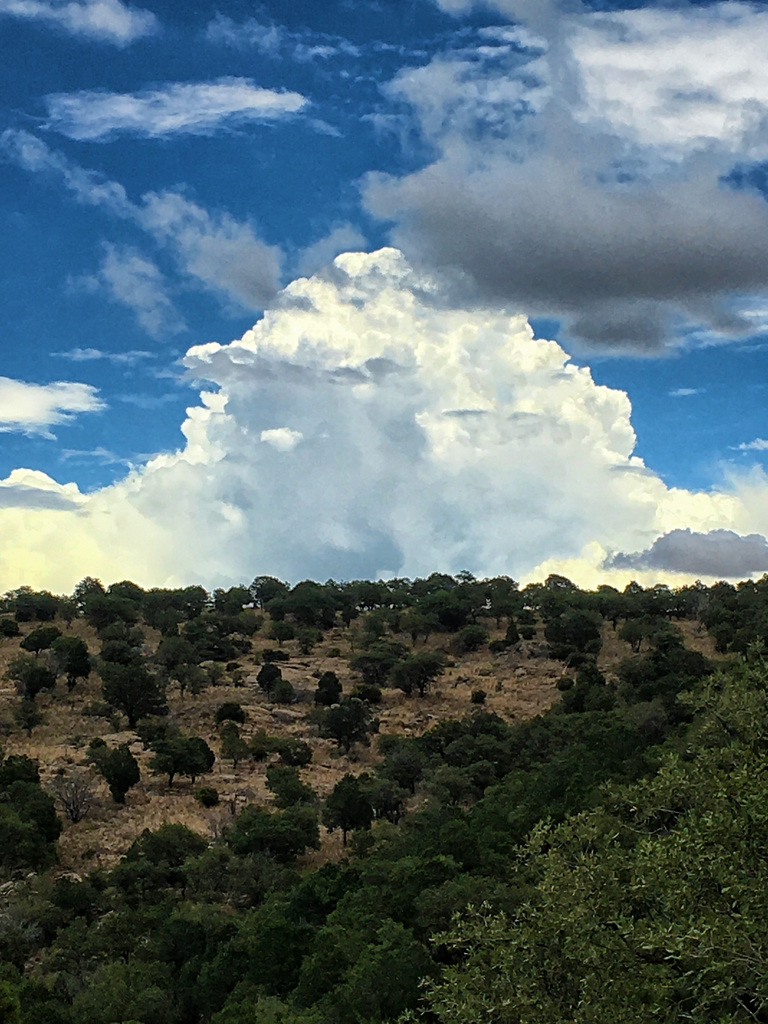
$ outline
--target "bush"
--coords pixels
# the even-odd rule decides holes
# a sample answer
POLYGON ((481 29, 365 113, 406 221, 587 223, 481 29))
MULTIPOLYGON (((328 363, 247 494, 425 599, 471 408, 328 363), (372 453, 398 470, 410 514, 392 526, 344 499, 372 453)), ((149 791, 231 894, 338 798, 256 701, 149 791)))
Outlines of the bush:
POLYGON ((277 752, 283 764, 296 767, 301 767, 310 763, 312 759, 312 749, 306 741, 292 738, 273 741, 272 749, 277 752))
POLYGON ((284 662, 290 661, 290 656, 286 651, 271 649, 266 649, 260 653, 263 663, 284 662))
POLYGON ((279 741, 274 737, 269 736, 265 730, 261 729, 256 731, 250 741, 249 745, 251 756, 255 761, 263 761, 272 753, 276 751, 279 741))
POLYGON ((327 707, 338 702, 342 692, 342 686, 335 672, 331 671, 327 671, 320 675, 314 697, 314 703, 327 707))
POLYGON ((270 688, 269 696, 272 701, 282 704, 288 704, 293 703, 296 699, 296 691, 290 682, 281 678, 270 688))
POLYGON ((225 721, 231 721, 243 724, 246 720, 246 716, 244 711, 240 704, 235 702, 223 702, 217 709, 215 713, 215 723, 218 725, 225 721))
POLYGON ((103 701, 93 701, 83 706, 81 714, 85 717, 100 718, 110 718, 112 714, 113 710, 110 705, 103 701))
POLYGON ((282 809, 302 803, 313 803, 316 799, 316 795, 310 786, 301 781, 297 767, 284 765, 272 765, 267 768, 267 787, 274 795, 275 806, 282 809))
POLYGON ((489 637, 488 631, 484 627, 477 625, 467 625, 460 630, 454 639, 453 644, 454 649, 460 652, 471 652, 476 651, 481 647, 488 643, 489 637))
POLYGON ((479 705, 483 704, 486 700, 487 696, 487 692, 482 689, 476 689, 471 691, 471 703, 474 704, 479 705))
POLYGON ((204 808, 210 808, 219 804, 219 792, 213 787, 202 787, 195 791, 195 798, 204 808))
POLYGON ((13 619, 6 617, 0 618, 0 637, 15 637, 20 635, 20 629, 17 622, 13 619))
POLYGON ((93 763, 106 782, 115 803, 124 804, 126 793, 140 781, 140 774, 139 767, 127 744, 123 744, 114 749, 108 748, 104 741, 99 739, 91 743, 87 752, 88 759, 93 763))
POLYGON ((382 689, 377 685, 363 682, 354 687, 350 695, 371 704, 377 704, 381 703, 382 697, 382 689))

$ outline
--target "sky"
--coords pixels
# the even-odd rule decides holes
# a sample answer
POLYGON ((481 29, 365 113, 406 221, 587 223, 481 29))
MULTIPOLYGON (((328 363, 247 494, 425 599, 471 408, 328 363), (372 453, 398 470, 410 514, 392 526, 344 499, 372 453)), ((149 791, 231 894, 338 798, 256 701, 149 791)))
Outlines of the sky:
POLYGON ((763 3, 596 0, 351 0, 124 4, 121 0, 0 0, 0 506, 0 593, 25 584, 68 593, 84 575, 156 586, 231 586, 268 573, 288 580, 372 578, 461 571, 534 580, 556 571, 584 586, 747 578, 768 572, 768 427, 765 398, 768 354, 768 9, 763 3))

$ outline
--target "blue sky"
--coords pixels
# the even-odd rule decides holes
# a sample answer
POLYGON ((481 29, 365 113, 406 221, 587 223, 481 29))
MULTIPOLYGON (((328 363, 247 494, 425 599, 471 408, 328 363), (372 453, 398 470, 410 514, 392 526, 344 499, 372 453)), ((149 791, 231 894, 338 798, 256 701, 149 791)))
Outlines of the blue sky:
MULTIPOLYGON (((623 571, 728 575, 739 537, 763 537, 768 302, 768 76, 763 69, 768 21, 763 5, 744 3, 582 3, 577 0, 415 0, 181 4, 114 0, 0 0, 0 292, 4 309, 0 379, 0 506, 9 553, 0 567, 0 588, 34 579, 59 589, 87 573, 138 575, 146 582, 233 582, 272 569, 289 577, 469 569, 521 574, 567 566, 578 576, 623 571), (414 314, 391 330, 451 333, 462 310, 468 337, 480 338, 496 316, 528 316, 538 339, 550 339, 548 388, 500 362, 493 401, 483 376, 497 341, 470 342, 447 378, 435 342, 421 348, 409 378, 407 337, 391 339, 404 375, 396 401, 390 384, 357 383, 353 404, 306 381, 309 366, 347 375, 391 358, 379 311, 385 295, 414 314), (444 501, 434 508, 408 477, 429 479, 448 446, 448 429, 428 426, 437 408, 443 416, 496 416, 496 427, 449 437, 488 469, 472 486, 497 494, 487 520, 467 493, 454 493, 448 461, 433 480, 444 501), (174 512, 194 497, 195 508, 173 558, 133 565, 136 540, 121 517, 127 503, 164 551, 174 512), (295 487, 305 488, 307 551, 288 556, 279 525, 296 505, 295 487), (310 444, 310 428, 339 442, 315 476, 293 464, 310 444), (376 252, 386 245, 400 250, 406 263, 367 263, 327 269, 340 252, 376 252), (633 476, 610 513, 599 507, 609 489, 590 461, 633 476), (313 282, 302 300, 326 311, 309 329, 288 285, 302 276, 313 282), (587 491, 562 468, 563 451, 579 436, 587 491), (539 416, 540 480, 524 459, 530 416, 539 416), (657 540, 679 536, 687 554, 666 566, 652 559, 657 540), (88 546, 75 538, 96 507, 125 548, 87 528, 88 546), (368 310, 360 342, 337 348, 355 307, 368 310), (215 539, 209 556, 190 556, 191 533, 201 530, 215 539), (384 490, 410 498, 374 525, 384 490), (44 545, 70 532, 73 546, 63 565, 44 545), (283 409, 319 411, 312 427, 281 419, 283 409), (254 350, 234 345, 269 310, 254 350), (338 513, 324 504, 323 487, 338 474, 338 513), (243 542, 244 521, 258 512, 260 541, 243 542), (475 525, 505 536, 495 557, 475 525), (519 522, 527 506, 541 521, 534 537, 519 522), (403 506, 415 509, 411 533, 402 534, 403 506), (567 364, 571 393, 555 399, 567 364), (289 336, 304 342, 288 359, 289 336), (263 369, 280 352, 282 370, 263 369)), ((734 571, 764 572, 764 553, 733 561, 734 571)))

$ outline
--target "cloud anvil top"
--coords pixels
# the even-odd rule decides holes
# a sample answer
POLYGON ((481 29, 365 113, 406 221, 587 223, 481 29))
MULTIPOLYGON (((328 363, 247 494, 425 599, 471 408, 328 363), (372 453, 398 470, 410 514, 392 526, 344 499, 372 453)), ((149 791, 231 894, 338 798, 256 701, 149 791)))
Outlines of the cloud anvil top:
POLYGON ((131 7, 120 0, 0 0, 0 35, 7 39, 0 144, 4 337, 0 401, 1 587, 28 583, 67 591, 85 574, 142 582, 236 583, 258 571, 295 579, 459 571, 533 578, 559 571, 582 583, 752 575, 765 572, 768 523, 764 397, 768 284, 768 75, 764 70, 768 11, 747 3, 641 5, 519 0, 418 0, 405 8, 332 1, 316 11, 274 0, 246 19, 234 0, 181 13, 167 1, 131 7))

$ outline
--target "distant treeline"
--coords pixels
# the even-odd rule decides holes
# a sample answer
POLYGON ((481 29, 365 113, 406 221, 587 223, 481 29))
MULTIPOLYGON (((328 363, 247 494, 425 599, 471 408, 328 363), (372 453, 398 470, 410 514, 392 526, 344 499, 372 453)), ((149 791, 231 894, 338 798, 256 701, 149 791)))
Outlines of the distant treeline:
POLYGON ((288 621, 300 628, 327 630, 340 622, 347 626, 365 613, 378 613, 366 618, 366 630, 410 634, 414 641, 436 631, 455 632, 488 616, 499 625, 504 618, 530 629, 537 615, 546 625, 578 612, 583 620, 632 623, 630 638, 664 619, 693 619, 702 621, 712 633, 720 653, 743 653, 760 637, 768 635, 768 577, 735 585, 721 581, 709 587, 700 582, 676 588, 661 584, 646 588, 633 581, 621 591, 605 584, 590 592, 579 588, 564 576, 550 575, 544 583, 529 584, 522 588, 509 576, 478 580, 466 571, 455 576, 437 573, 425 578, 321 583, 307 580, 292 586, 271 576, 258 576, 250 585, 207 591, 201 586, 144 589, 128 580, 105 586, 98 580, 87 576, 75 588, 73 595, 60 596, 23 587, 0 597, 0 614, 12 615, 16 622, 49 622, 58 616, 68 622, 83 614, 97 630, 116 622, 143 622, 166 633, 178 632, 180 626, 206 613, 233 620, 249 607, 268 613, 272 622, 288 621))

